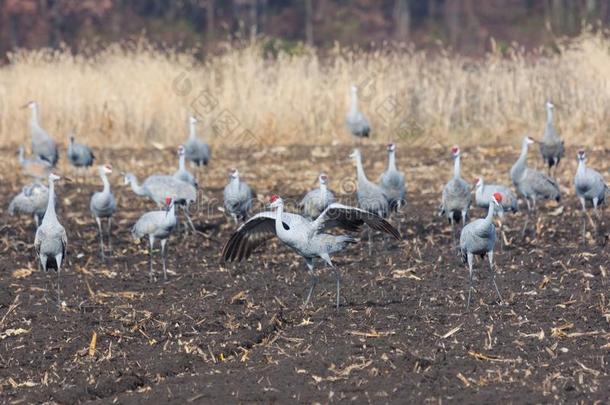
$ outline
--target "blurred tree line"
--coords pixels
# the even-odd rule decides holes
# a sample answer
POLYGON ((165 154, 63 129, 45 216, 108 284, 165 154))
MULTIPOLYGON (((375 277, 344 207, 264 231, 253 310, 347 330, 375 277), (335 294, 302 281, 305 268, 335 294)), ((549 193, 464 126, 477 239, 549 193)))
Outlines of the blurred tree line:
POLYGON ((221 41, 263 35, 289 47, 301 42, 320 47, 329 47, 336 43, 366 47, 388 41, 410 42, 421 48, 442 43, 466 54, 479 54, 489 48, 489 38, 493 36, 500 47, 515 41, 527 47, 542 46, 557 37, 577 35, 586 24, 606 26, 610 23, 610 0, 325 0, 0 0, 0 53, 19 47, 32 48, 65 44, 76 49, 86 44, 103 44, 144 35, 150 41, 175 47, 189 47, 200 45, 208 49, 221 41))

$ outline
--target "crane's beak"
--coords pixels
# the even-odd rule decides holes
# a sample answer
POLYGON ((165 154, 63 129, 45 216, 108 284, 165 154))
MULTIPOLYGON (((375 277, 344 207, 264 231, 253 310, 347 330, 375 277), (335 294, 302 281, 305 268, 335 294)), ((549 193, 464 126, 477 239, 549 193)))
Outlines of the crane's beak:
POLYGON ((67 176, 62 176, 62 179, 66 181, 68 183, 74 183, 75 181, 71 178, 67 176))

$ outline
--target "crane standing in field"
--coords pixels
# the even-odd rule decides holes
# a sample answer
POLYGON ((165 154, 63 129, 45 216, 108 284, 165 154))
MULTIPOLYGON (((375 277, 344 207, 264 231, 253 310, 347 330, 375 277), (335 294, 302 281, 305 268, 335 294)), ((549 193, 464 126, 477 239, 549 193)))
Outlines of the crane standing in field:
POLYGON ((252 207, 252 191, 248 184, 240 179, 240 175, 238 169, 231 169, 229 182, 225 187, 223 193, 225 211, 232 217, 236 225, 241 221, 245 221, 248 216, 248 212, 252 207))
POLYGON ((62 263, 66 256, 67 246, 68 241, 65 229, 58 221, 55 210, 55 199, 54 182, 60 179, 60 176, 53 173, 49 173, 48 197, 48 201, 46 210, 41 224, 36 231, 34 246, 40 261, 41 269, 46 272, 50 269, 55 269, 57 272, 57 293, 58 305, 61 306, 60 293, 60 274, 62 263))
POLYGON ((468 216, 468 212, 470 208, 472 198, 471 193, 471 187, 461 176, 461 164, 460 160, 461 154, 459 147, 453 146, 451 151, 454 162, 454 173, 452 178, 443 188, 439 215, 446 216, 451 225, 452 240, 454 245, 456 244, 455 237, 455 223, 460 221, 465 224, 468 216))
POLYGON ((192 185, 193 187, 197 188, 198 186, 197 182, 193 174, 188 171, 185 167, 185 154, 186 154, 184 146, 180 145, 177 151, 179 158, 179 164, 178 171, 174 172, 173 177, 177 179, 192 185))
POLYGON ((181 207, 189 225, 194 232, 198 232, 195 228, 188 212, 188 208, 190 204, 195 202, 197 198, 197 190, 190 184, 186 183, 171 176, 163 175, 151 175, 140 185, 137 179, 133 173, 127 173, 124 177, 125 183, 130 185, 136 195, 149 197, 157 204, 159 208, 163 207, 167 196, 171 197, 173 203, 181 207))
POLYGON ((95 157, 92 150, 89 146, 75 142, 75 138, 73 134, 71 134, 68 139, 68 145, 67 156, 69 161, 71 165, 78 169, 92 167, 95 157))
POLYGON ((103 262, 105 258, 103 236, 103 229, 101 219, 106 218, 108 223, 107 231, 108 233, 108 250, 111 251, 111 227, 112 217, 116 211, 116 200, 111 190, 109 181, 107 175, 112 174, 112 167, 109 165, 99 165, 98 171, 103 184, 103 190, 94 193, 91 198, 90 203, 90 210, 95 219, 98 226, 100 242, 100 255, 103 262))
POLYGON ((561 194, 558 186, 556 182, 548 176, 541 172, 527 167, 527 160, 528 146, 536 141, 526 135, 523 139, 521 153, 518 159, 511 169, 510 173, 512 181, 517 190, 526 200, 528 210, 528 214, 522 232, 522 236, 524 236, 528 223, 530 215, 536 210, 536 204, 537 200, 543 200, 552 199, 559 202, 561 198, 561 194))
POLYGON ((492 277, 492 281, 501 303, 502 298, 495 280, 495 273, 493 265, 493 254, 496 237, 496 230, 492 220, 494 214, 494 210, 501 209, 502 196, 498 191, 492 195, 490 200, 487 217, 483 218, 477 219, 464 226, 461 232, 460 239, 460 251, 463 263, 467 263, 469 268, 469 288, 467 306, 467 311, 469 308, 473 286, 473 263, 475 255, 480 255, 483 259, 487 254, 492 277))
POLYGON ((501 202, 499 209, 496 212, 499 218, 502 245, 509 245, 503 228, 503 219, 505 211, 514 213, 518 211, 518 198, 512 190, 502 185, 490 184, 485 184, 482 177, 475 178, 475 201, 477 206, 488 210, 490 204, 491 198, 496 192, 503 196, 501 202))
POLYGON ((396 166, 396 160, 395 156, 396 152, 396 145, 393 143, 387 145, 388 157, 388 166, 385 172, 381 176, 378 183, 388 198, 389 207, 391 211, 400 210, 406 203, 406 190, 404 173, 398 170, 396 166))
POLYGON ((38 183, 31 183, 23 188, 21 192, 11 200, 8 209, 9 215, 14 215, 18 213, 28 214, 33 216, 36 226, 36 230, 39 226, 41 221, 44 216, 48 202, 49 195, 49 191, 47 187, 38 183))
POLYGON ((545 128, 542 140, 539 145, 541 154, 543 159, 548 165, 548 174, 551 175, 551 169, 553 166, 558 167, 560 161, 564 154, 564 143, 558 134, 553 124, 553 113, 555 106, 549 101, 547 101, 545 106, 547 116, 545 128))
POLYGON ((185 144, 185 153, 186 159, 197 165, 199 167, 202 165, 206 165, 210 162, 211 154, 208 144, 198 138, 196 128, 198 121, 192 114, 189 118, 189 137, 185 144))
MULTIPOLYGON (((382 218, 387 218, 389 214, 389 199, 381 187, 369 180, 366 175, 363 167, 361 153, 359 149, 355 149, 350 156, 355 162, 357 173, 357 196, 359 208, 377 215, 382 218)), ((369 226, 368 237, 368 250, 370 255, 372 251, 372 231, 369 226)))
POLYGON ((316 218, 331 204, 335 202, 334 194, 327 188, 328 176, 324 173, 320 173, 318 178, 320 187, 309 191, 298 204, 298 207, 303 214, 305 216, 311 219, 316 218))
POLYGON ((371 130, 369 122, 359 109, 358 100, 358 88, 352 84, 351 89, 350 108, 346 116, 346 127, 353 136, 359 140, 369 137, 371 130))
POLYGON ((320 258, 330 267, 334 269, 336 281, 336 307, 339 308, 340 300, 340 271, 332 263, 330 255, 342 251, 349 245, 358 242, 350 235, 332 235, 324 232, 334 228, 339 228, 349 231, 356 231, 365 223, 371 228, 391 234, 395 239, 400 239, 400 234, 392 225, 376 214, 357 208, 334 203, 327 207, 317 219, 311 220, 300 215, 291 213, 285 213, 283 200, 277 194, 270 197, 269 208, 274 211, 259 213, 248 220, 234 233, 225 245, 222 252, 222 260, 229 261, 247 259, 255 249, 275 235, 284 243, 304 258, 311 278, 310 288, 304 306, 308 304, 318 279, 314 272, 314 258, 320 258))
POLYGON ((52 169, 52 165, 48 161, 41 159, 37 156, 33 158, 25 158, 25 151, 22 145, 18 150, 18 155, 19 163, 22 169, 23 174, 34 178, 38 180, 47 179, 49 174, 52 169))
POLYGON ((160 239, 164 280, 167 280, 166 257, 166 245, 170 235, 174 230, 177 224, 177 220, 175 214, 175 204, 171 197, 167 197, 165 203, 167 208, 163 210, 147 212, 140 217, 132 229, 132 236, 138 242, 144 235, 149 237, 150 268, 149 273, 149 279, 152 283, 154 279, 153 260, 153 250, 155 240, 160 239))
POLYGON ((29 107, 31 110, 31 115, 30 128, 32 140, 32 153, 42 159, 48 162, 53 166, 55 166, 59 158, 57 146, 55 142, 39 124, 38 105, 35 101, 29 101, 24 107, 29 107))
POLYGON ((577 170, 574 179, 574 184, 576 193, 581 203, 583 216, 582 227, 582 232, 583 244, 586 240, 586 202, 590 201, 593 206, 594 212, 598 221, 600 220, 598 205, 603 203, 607 194, 610 190, 606 184, 601 174, 593 169, 586 166, 586 154, 584 150, 580 149, 577 154, 578 164, 577 170))

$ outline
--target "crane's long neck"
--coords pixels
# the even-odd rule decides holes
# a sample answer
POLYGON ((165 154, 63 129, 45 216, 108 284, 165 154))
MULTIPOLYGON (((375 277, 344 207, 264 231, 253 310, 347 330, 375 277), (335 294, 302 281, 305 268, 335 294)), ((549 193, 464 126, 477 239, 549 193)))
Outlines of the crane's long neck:
POLYGON ((357 175, 358 181, 368 181, 368 180, 364 171, 361 156, 357 154, 356 159, 357 175))
POLYGON ((172 202, 169 208, 168 212, 166 216, 166 222, 172 222, 176 220, 175 213, 175 204, 176 203, 172 202))
POLYGON ((139 183, 136 177, 132 176, 129 183, 130 183, 131 187, 134 192, 135 193, 140 196, 144 196, 148 195, 145 189, 139 183))
POLYGON ((584 159, 579 159, 577 170, 577 175, 584 175, 586 171, 586 164, 584 159))
POLYGON ((326 196, 327 191, 327 187, 326 183, 320 182, 320 188, 319 186, 321 193, 322 197, 326 196))
POLYGON ((389 150, 388 159, 388 170, 392 171, 396 171, 395 152, 394 150, 390 151, 389 150))
POLYGON ((351 99, 350 112, 353 116, 354 115, 358 113, 358 97, 356 92, 354 91, 353 90, 351 94, 351 99))
POLYGON ((179 155, 179 170, 185 171, 185 154, 183 153, 179 155))
POLYGON ((196 130, 196 126, 195 122, 191 121, 189 124, 189 139, 195 139, 197 135, 196 130))
POLYGON ((491 225, 495 208, 495 204, 492 200, 489 205, 488 212, 485 218, 484 219, 485 223, 487 226, 491 225))
POLYGON ((23 148, 20 148, 19 151, 18 160, 19 158, 19 162, 22 166, 25 162, 25 153, 23 148))
POLYGON ((236 177, 232 177, 230 183, 230 187, 232 191, 237 192, 239 189, 239 185, 240 181, 239 176, 234 176, 236 177))
POLYGON ((34 128, 40 128, 39 121, 39 117, 38 108, 37 104, 34 104, 31 108, 32 113, 31 116, 31 126, 34 128))
POLYGON ((460 155, 458 154, 454 159, 454 179, 459 179, 461 175, 461 170, 460 155))
POLYGON ((48 193, 48 199, 46 211, 44 216, 43 221, 51 219, 56 218, 55 205, 55 201, 54 180, 49 180, 48 193))
POLYGON ((522 146, 522 149, 519 157, 517 161, 513 166, 512 170, 511 170, 515 176, 518 176, 525 170, 528 150, 528 145, 525 141, 522 146))
POLYGON ((106 173, 102 172, 100 175, 103 183, 103 191, 101 191, 105 194, 109 194, 110 192, 110 184, 108 179, 106 173))
POLYGON ((282 218, 283 216, 283 204, 281 204, 276 208, 275 225, 276 233, 278 237, 282 238, 282 236, 285 236, 287 231, 284 229, 283 224, 282 218))
POLYGON ((546 122, 547 126, 552 126, 553 122, 553 112, 552 108, 547 107, 547 120, 546 122))

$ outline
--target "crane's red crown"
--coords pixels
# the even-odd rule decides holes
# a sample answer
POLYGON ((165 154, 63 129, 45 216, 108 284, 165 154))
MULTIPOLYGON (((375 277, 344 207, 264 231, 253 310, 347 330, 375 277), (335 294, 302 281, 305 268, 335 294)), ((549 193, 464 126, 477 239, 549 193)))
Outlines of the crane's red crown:
POLYGON ((585 154, 585 150, 583 149, 579 149, 578 151, 578 155, 583 155, 585 154))
POLYGON ((455 154, 459 152, 459 147, 457 146, 453 146, 451 149, 452 154, 455 154))
POLYGON ((279 195, 275 194, 272 194, 270 198, 270 202, 272 203, 279 199, 280 198, 279 195))
POLYGON ((502 202, 502 194, 498 192, 497 192, 493 194, 494 197, 497 202, 500 203, 502 202))
POLYGON ((172 198, 170 197, 166 197, 165 201, 168 206, 171 204, 172 198))

